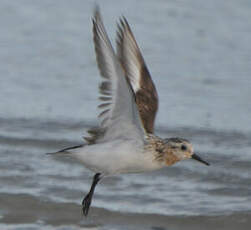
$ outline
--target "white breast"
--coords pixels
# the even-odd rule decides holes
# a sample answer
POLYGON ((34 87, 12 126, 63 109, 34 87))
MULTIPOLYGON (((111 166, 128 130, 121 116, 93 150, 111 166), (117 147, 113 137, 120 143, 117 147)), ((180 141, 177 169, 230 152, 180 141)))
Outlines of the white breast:
POLYGON ((89 169, 95 172, 100 172, 108 175, 112 174, 129 173, 135 173, 154 170, 161 167, 158 162, 154 161, 154 157, 151 153, 143 151, 143 143, 132 140, 128 141, 116 140, 115 141, 85 146, 82 148, 74 150, 71 154, 75 157, 89 169))

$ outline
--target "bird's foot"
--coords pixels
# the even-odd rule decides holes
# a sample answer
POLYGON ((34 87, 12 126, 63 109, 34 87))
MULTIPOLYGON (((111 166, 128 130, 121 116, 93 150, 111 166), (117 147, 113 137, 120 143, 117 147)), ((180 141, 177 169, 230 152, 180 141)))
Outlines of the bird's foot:
POLYGON ((83 215, 86 216, 88 215, 88 212, 91 204, 92 198, 92 194, 88 193, 85 197, 82 202, 82 207, 83 215))
POLYGON ((86 216, 88 215, 88 212, 91 204, 92 198, 95 188, 95 187, 101 178, 101 173, 96 173, 93 178, 93 180, 91 188, 89 192, 85 197, 82 202, 82 207, 83 215, 86 216))

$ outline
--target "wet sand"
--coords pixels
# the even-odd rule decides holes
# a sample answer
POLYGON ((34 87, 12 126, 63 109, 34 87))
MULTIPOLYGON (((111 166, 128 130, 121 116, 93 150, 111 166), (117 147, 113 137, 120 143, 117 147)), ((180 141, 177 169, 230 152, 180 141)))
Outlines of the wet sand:
POLYGON ((220 230, 224 229, 233 230, 246 230, 250 228, 251 224, 251 212, 241 212, 227 215, 207 216, 170 216, 150 214, 123 213, 110 211, 100 208, 92 207, 89 215, 87 218, 82 216, 81 211, 81 206, 73 203, 58 203, 37 199, 36 197, 25 194, 19 194, 15 195, 0 193, 0 207, 4 212, 1 211, 2 216, 1 223, 10 224, 30 224, 40 222, 42 222, 44 227, 49 226, 60 226, 69 225, 79 227, 92 227, 94 226, 102 228, 102 226, 116 226, 119 228, 128 227, 130 228, 135 227, 138 229, 167 229, 194 230, 209 229, 220 230))

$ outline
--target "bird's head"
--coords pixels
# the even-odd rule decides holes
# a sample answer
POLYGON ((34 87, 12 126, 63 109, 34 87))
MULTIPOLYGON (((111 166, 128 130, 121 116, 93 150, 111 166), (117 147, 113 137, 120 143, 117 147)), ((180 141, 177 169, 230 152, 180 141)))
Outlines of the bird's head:
POLYGON ((200 158, 197 154, 194 153, 193 147, 191 143, 187 140, 182 138, 168 138, 170 139, 165 139, 165 141, 164 160, 166 165, 170 165, 178 161, 191 158, 200 162, 204 164, 209 165, 209 163, 200 158))

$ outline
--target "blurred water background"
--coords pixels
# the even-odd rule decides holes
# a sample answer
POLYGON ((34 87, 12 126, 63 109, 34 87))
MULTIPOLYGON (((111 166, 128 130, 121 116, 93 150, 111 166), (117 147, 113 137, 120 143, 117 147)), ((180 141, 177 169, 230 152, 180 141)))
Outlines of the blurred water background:
POLYGON ((89 190, 93 174, 75 161, 67 158, 52 158, 43 153, 80 143, 88 128, 97 125, 97 88, 99 81, 99 74, 96 65, 92 39, 91 17, 95 1, 79 0, 70 1, 62 0, 0 0, 0 186, 0 229, 159 229, 250 229, 251 223, 251 36, 251 2, 247 0, 229 1, 218 0, 206 1, 195 0, 121 1, 96 1, 100 6, 108 33, 114 42, 116 27, 116 22, 121 15, 126 16, 138 41, 159 93, 160 105, 156 123, 156 133, 162 137, 181 136, 192 141, 198 153, 213 165, 207 167, 191 160, 186 161, 160 171, 138 175, 125 175, 107 178, 98 185, 88 219, 81 217, 81 200, 89 190))

